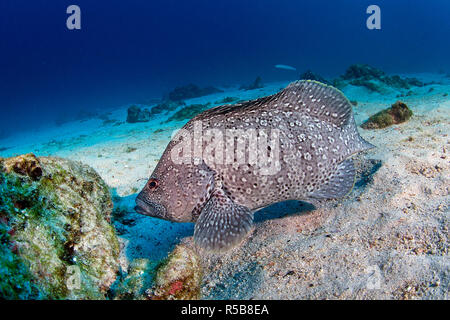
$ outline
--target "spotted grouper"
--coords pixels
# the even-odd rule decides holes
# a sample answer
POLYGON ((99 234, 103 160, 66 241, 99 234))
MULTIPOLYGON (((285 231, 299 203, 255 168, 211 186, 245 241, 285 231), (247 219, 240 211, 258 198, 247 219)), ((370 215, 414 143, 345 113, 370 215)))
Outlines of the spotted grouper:
POLYGON ((171 140, 147 183, 136 199, 136 212, 146 215, 179 222, 195 222, 194 240, 197 245, 205 249, 215 251, 225 251, 241 243, 252 228, 254 211, 280 201, 290 200, 339 199, 348 194, 354 186, 355 171, 351 155, 374 147, 359 135, 354 119, 350 102, 338 89, 310 80, 293 82, 277 94, 233 105, 223 105, 208 110, 194 117, 171 140))

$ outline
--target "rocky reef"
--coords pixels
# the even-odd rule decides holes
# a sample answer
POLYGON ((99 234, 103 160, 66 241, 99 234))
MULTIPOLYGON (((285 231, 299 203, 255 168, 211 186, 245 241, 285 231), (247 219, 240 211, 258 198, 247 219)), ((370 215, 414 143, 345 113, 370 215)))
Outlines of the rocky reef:
POLYGON ((367 129, 379 129, 387 127, 396 124, 402 123, 409 120, 412 117, 413 113, 407 105, 400 101, 395 102, 391 107, 381 111, 372 116, 365 122, 361 126, 362 128, 367 129))
POLYGON ((147 122, 156 116, 170 112, 174 111, 176 109, 181 106, 186 106, 185 101, 173 101, 167 100, 151 107, 151 109, 145 108, 141 108, 135 105, 130 106, 127 111, 127 122, 130 123, 147 122))
POLYGON ((363 78, 366 79, 378 79, 386 75, 385 74, 382 70, 381 70, 366 64, 355 64, 348 67, 344 75, 342 75, 342 78, 346 80, 357 79, 363 78))
POLYGON ((382 84, 398 89, 409 89, 414 86, 421 87, 426 84, 415 78, 403 78, 397 75, 390 76, 381 70, 366 64, 355 64, 350 66, 342 76, 334 81, 335 86, 339 87, 343 87, 343 81, 352 85, 365 87, 369 90, 375 92, 382 92, 382 84))
POLYGON ((180 244, 174 249, 158 269, 155 280, 155 285, 146 292, 148 299, 157 300, 185 300, 200 299, 200 288, 202 280, 202 275, 201 262, 200 258, 193 249, 186 245, 180 244))
POLYGON ((115 280, 118 269, 119 246, 114 229, 109 222, 113 205, 108 188, 98 174, 91 168, 81 163, 54 157, 35 157, 31 154, 0 160, 0 297, 9 299, 104 299, 109 288, 115 280))
POLYGON ((264 87, 263 82, 262 84, 262 79, 259 75, 254 81, 254 82, 248 85, 243 85, 238 89, 243 90, 247 90, 245 91, 259 89, 264 87))
POLYGON ((207 110, 210 105, 210 103, 205 103, 207 104, 196 104, 188 105, 184 107, 171 116, 168 120, 165 121, 165 123, 172 121, 180 121, 190 119, 197 115, 198 114, 206 110, 207 110))
POLYGON ((193 248, 186 245, 178 245, 163 262, 140 258, 134 258, 122 272, 121 255, 119 241, 110 220, 119 218, 111 216, 113 205, 108 187, 93 169, 79 162, 53 157, 36 157, 32 153, 11 158, 0 159, 0 297, 6 299, 117 299, 121 300, 136 299, 199 299, 202 274, 200 259, 193 248))
POLYGON ((150 111, 150 115, 153 116, 173 111, 179 107, 180 106, 184 106, 186 105, 184 101, 173 101, 167 100, 152 107, 150 111))
POLYGON ((127 117, 126 121, 129 123, 146 122, 150 121, 150 119, 151 115, 149 110, 147 109, 142 109, 135 105, 133 105, 128 108, 127 113, 127 117))

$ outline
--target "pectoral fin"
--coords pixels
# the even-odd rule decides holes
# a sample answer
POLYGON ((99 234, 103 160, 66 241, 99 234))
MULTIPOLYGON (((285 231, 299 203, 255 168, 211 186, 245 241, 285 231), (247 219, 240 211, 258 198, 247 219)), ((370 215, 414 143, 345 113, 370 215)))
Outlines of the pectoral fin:
POLYGON ((253 213, 248 208, 235 203, 220 189, 214 191, 211 197, 203 209, 195 225, 194 240, 196 244, 205 249, 213 251, 225 251, 233 247, 241 242, 251 229, 253 218, 253 213))

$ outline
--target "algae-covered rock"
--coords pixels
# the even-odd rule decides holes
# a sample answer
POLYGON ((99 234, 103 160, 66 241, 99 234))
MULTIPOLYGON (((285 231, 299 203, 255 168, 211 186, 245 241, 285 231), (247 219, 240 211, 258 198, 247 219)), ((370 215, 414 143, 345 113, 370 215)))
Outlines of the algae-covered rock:
POLYGON ((180 121, 190 119, 197 115, 198 114, 208 109, 210 103, 205 103, 207 104, 195 104, 186 106, 181 109, 174 114, 167 120, 166 119, 165 123, 172 121, 180 121))
POLYGON ((202 277, 202 272, 200 258, 193 250, 184 245, 178 245, 169 255, 167 259, 161 265, 158 269, 155 280, 155 286, 151 289, 147 291, 148 298, 156 300, 185 300, 200 299, 200 289, 202 277))
POLYGON ((391 125, 396 124, 402 123, 410 119, 413 114, 406 104, 398 100, 397 102, 387 109, 383 110, 372 116, 364 123, 361 126, 362 128, 367 129, 378 129, 387 127, 391 125))
POLYGON ((345 73, 342 77, 343 79, 347 80, 363 78, 368 80, 369 79, 380 79, 381 77, 385 75, 385 73, 381 70, 366 64, 355 64, 348 67, 345 73))
POLYGON ((390 76, 386 75, 384 71, 368 65, 366 64, 354 64, 349 67, 341 78, 349 81, 349 83, 355 86, 362 86, 372 91, 381 92, 381 87, 372 81, 375 80, 391 87, 399 89, 410 89, 411 86, 415 86, 420 87, 424 86, 424 83, 415 78, 403 78, 397 75, 390 76))
POLYGON ((150 111, 151 116, 157 115, 173 111, 179 107, 180 106, 185 106, 186 104, 185 102, 180 100, 176 101, 166 100, 152 107, 150 111))
POLYGON ((0 297, 8 299, 102 299, 115 279, 118 268, 119 245, 113 227, 108 223, 112 208, 112 203, 108 188, 97 173, 89 167, 80 163, 59 158, 45 157, 37 158, 32 153, 8 159, 0 159, 0 297))
POLYGON ((146 109, 142 109, 135 105, 133 105, 128 108, 127 113, 127 120, 125 120, 129 123, 146 122, 150 121, 150 111, 146 109))

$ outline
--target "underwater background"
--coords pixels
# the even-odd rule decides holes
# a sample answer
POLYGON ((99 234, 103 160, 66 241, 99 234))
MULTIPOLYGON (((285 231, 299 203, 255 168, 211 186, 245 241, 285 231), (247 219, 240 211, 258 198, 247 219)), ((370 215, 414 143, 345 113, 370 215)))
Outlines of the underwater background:
POLYGON ((0 85, 0 104, 3 111, 0 124, 5 132, 40 127, 81 110, 112 108, 131 102, 160 97, 176 86, 191 82, 201 85, 229 85, 249 81, 259 75, 266 81, 293 80, 300 74, 272 68, 276 64, 292 65, 300 71, 311 69, 326 76, 336 76, 342 73, 348 65, 358 62, 372 64, 388 72, 449 71, 450 23, 449 17, 450 5, 446 0, 418 0, 376 1, 382 10, 382 30, 367 30, 365 9, 374 1, 341 0, 295 1, 284 0, 216 1, 195 0, 191 1, 162 0, 142 1, 61 1, 41 0, 31 1, 3 1, 0 5, 1 68, 0 85), (80 5, 82 16, 81 30, 69 30, 65 27, 67 7, 72 4, 80 5))
POLYGON ((0 298, 15 299, 434 299, 448 299, 450 290, 450 262, 448 250, 450 164, 448 159, 450 123, 450 2, 445 0, 318 0, 314 1, 264 0, 192 1, 168 0, 90 1, 15 0, 0 3, 0 298), (354 190, 344 200, 327 202, 318 207, 305 202, 290 201, 265 208, 255 214, 255 230, 248 242, 226 254, 199 253, 192 243, 193 223, 176 223, 138 215, 134 210, 135 198, 145 184, 174 133, 196 114, 213 107, 250 100, 276 93, 299 78, 315 80, 338 87, 351 102, 359 134, 377 147, 354 158, 357 174, 354 190), (68 30, 66 7, 75 4, 81 8, 81 30, 68 30), (368 6, 377 4, 381 10, 381 30, 369 30, 366 25, 368 6))

